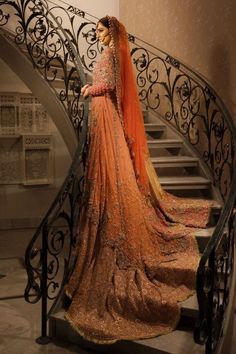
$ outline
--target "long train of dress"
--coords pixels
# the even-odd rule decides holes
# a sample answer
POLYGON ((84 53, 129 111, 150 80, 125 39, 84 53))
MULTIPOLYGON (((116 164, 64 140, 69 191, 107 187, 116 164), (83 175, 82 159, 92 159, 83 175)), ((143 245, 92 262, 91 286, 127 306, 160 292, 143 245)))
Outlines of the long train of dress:
POLYGON ((152 337, 169 332, 175 328, 179 320, 180 310, 178 303, 193 294, 195 286, 195 275, 199 260, 198 249, 194 235, 195 230, 192 226, 205 226, 208 217, 209 203, 202 201, 182 200, 165 193, 163 200, 158 207, 140 193, 135 176, 131 158, 115 103, 114 92, 110 91, 93 97, 89 129, 90 142, 85 184, 84 205, 79 222, 78 229, 77 262, 73 273, 66 287, 66 292, 72 301, 65 316, 73 327, 86 339, 99 343, 111 343, 121 339, 132 339, 152 337), (196 217, 201 212, 200 223, 196 222, 196 217))

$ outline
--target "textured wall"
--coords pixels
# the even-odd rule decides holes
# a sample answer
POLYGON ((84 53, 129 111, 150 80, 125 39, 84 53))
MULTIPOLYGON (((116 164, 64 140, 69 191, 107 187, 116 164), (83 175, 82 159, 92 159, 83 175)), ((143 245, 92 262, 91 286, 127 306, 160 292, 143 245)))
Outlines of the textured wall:
POLYGON ((0 57, 0 73, 1 77, 0 84, 0 92, 8 91, 10 92, 14 92, 29 93, 30 91, 29 89, 21 80, 8 66, 0 57))
POLYGON ((225 102, 236 120, 236 0, 178 0, 120 0, 120 19, 126 26, 128 31, 160 48, 193 68, 205 76, 225 102))
MULTIPOLYGON (((119 0, 101 0, 97 1, 93 0, 67 0, 66 2, 71 5, 76 7, 87 12, 92 15, 97 17, 100 18, 108 14, 109 15, 113 15, 117 17, 119 17, 119 0)), ((58 1, 58 4, 60 4, 60 1, 58 1)))

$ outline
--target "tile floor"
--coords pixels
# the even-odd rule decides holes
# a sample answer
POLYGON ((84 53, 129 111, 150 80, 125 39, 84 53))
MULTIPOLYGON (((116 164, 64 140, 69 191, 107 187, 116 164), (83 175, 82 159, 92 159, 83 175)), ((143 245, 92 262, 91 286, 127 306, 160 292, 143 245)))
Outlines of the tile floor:
MULTIPOLYGON (((0 231, 0 353, 7 354, 38 354, 42 353, 49 354, 65 354, 74 353, 85 354, 92 353, 75 346, 71 346, 61 343, 51 343, 47 345, 39 345, 34 342, 40 332, 40 304, 33 305, 26 303, 22 295, 24 291, 27 277, 24 268, 23 261, 24 251, 27 244, 32 235, 33 230, 19 230, 14 232, 10 231, 0 231)), ((234 328, 233 340, 231 353, 223 353, 226 354, 236 354, 236 328, 234 328)))

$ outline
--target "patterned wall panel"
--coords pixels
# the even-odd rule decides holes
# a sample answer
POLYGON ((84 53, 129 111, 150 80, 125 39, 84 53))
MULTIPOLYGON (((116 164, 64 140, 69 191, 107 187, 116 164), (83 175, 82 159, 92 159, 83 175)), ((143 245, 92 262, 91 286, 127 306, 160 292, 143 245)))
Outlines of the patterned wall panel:
POLYGON ((22 142, 21 137, 17 136, 7 137, 9 136, 1 136, 0 141, 0 184, 11 184, 22 183, 22 142))
POLYGON ((37 99, 32 94, 8 93, 1 93, 0 96, 0 184, 21 184, 26 185, 51 184, 53 177, 52 162, 52 137, 50 133, 49 118, 46 111, 37 99))
POLYGON ((25 185, 42 184, 48 184, 52 182, 52 168, 51 143, 52 137, 49 135, 37 135, 25 135, 23 138, 23 153, 24 169, 23 173, 25 185))

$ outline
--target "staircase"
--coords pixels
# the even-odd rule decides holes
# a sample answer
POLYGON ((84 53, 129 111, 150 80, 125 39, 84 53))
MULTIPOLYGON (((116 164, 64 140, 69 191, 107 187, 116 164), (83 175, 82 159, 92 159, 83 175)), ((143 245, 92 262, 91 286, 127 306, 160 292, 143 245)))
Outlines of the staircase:
MULTIPOLYGON (((152 157, 152 161, 158 172, 163 188, 179 196, 183 195, 191 197, 203 197, 207 192, 208 198, 212 197, 212 192, 211 181, 205 177, 200 169, 199 157, 188 155, 188 150, 181 139, 173 136, 173 131, 164 123, 158 122, 158 119, 150 112, 144 109, 145 126, 148 139, 150 152, 152 157), (154 144, 155 148, 151 149, 154 144), (155 119, 157 122, 153 123, 155 119)), ((63 338, 63 341, 75 344, 79 344, 83 348, 100 352, 119 354, 124 353, 147 354, 160 354, 164 353, 173 354, 205 353, 205 347, 193 342, 193 331, 195 322, 198 316, 198 305, 197 296, 194 295, 181 303, 181 319, 176 331, 166 335, 151 339, 132 341, 121 341, 112 345, 106 346, 92 344, 86 341, 76 333, 64 318, 65 310, 61 307, 50 316, 49 325, 49 335, 56 340, 63 338)), ((220 202, 212 211, 211 225, 208 228, 196 231, 196 237, 198 244, 200 253, 202 253, 212 236, 215 227, 215 223, 219 216, 221 208, 220 202)))
POLYGON ((151 158, 163 188, 178 196, 214 199, 217 203, 212 212, 209 228, 196 232, 199 250, 202 255, 197 276, 197 293, 181 304, 181 319, 177 330, 167 335, 145 340, 132 341, 121 341, 111 346, 98 346, 85 341, 75 333, 64 319, 65 304, 63 294, 63 288, 73 266, 72 250, 76 243, 74 230, 75 220, 79 214, 83 173, 83 164, 88 108, 80 97, 80 88, 86 81, 90 81, 90 73, 100 49, 94 36, 94 18, 78 9, 52 5, 49 0, 46 5, 36 1, 29 4, 25 1, 9 3, 3 0, 0 5, 1 16, 0 21, 1 30, 0 41, 6 50, 0 54, 7 63, 16 71, 39 98, 49 112, 62 135, 68 128, 64 138, 74 159, 65 182, 41 223, 26 252, 26 265, 29 279, 25 293, 26 301, 33 303, 42 300, 42 332, 38 343, 45 343, 49 340, 47 327, 49 323, 49 336, 54 340, 61 339, 95 351, 114 353, 156 354, 163 353, 184 354, 195 353, 218 354, 227 352, 224 346, 229 342, 236 277, 234 266, 234 214, 236 177, 234 160, 236 141, 236 132, 232 119, 220 99, 203 79, 170 56, 131 36, 131 53, 136 69, 145 126, 151 158), (155 70, 162 70, 173 90, 169 90, 166 83, 155 81, 146 74, 149 66, 157 56, 163 67, 155 70), (25 38, 9 25, 10 21, 8 15, 13 8, 22 20, 25 38), (45 38, 51 32, 63 46, 50 57, 50 49, 54 46, 45 49, 45 38), (155 96, 155 85, 168 92, 169 104, 163 104, 160 97, 155 96), (200 110, 204 120, 204 134, 200 135, 197 119, 200 110), (38 31, 40 39, 35 47, 32 34, 38 31), (32 14, 33 21, 27 29, 27 11, 32 14), (18 53, 20 65, 11 56, 14 51, 18 53), (198 93, 199 102, 192 100, 192 92, 198 93), (57 20, 64 19, 63 28, 57 20), (46 58, 47 64, 39 64, 46 58), (83 72, 81 62, 86 73, 86 78, 83 72), (177 97, 170 92, 178 92, 177 97), (82 36, 85 44, 81 45, 82 36), (188 76, 188 83, 183 81, 188 76))
POLYGON ((157 117, 150 111, 144 111, 145 127, 147 135, 147 140, 152 162, 160 179, 161 184, 164 189, 178 196, 193 197, 201 197, 216 198, 212 196, 211 183, 210 178, 206 175, 201 167, 200 159, 192 152, 178 134, 174 133, 173 129, 157 117))

